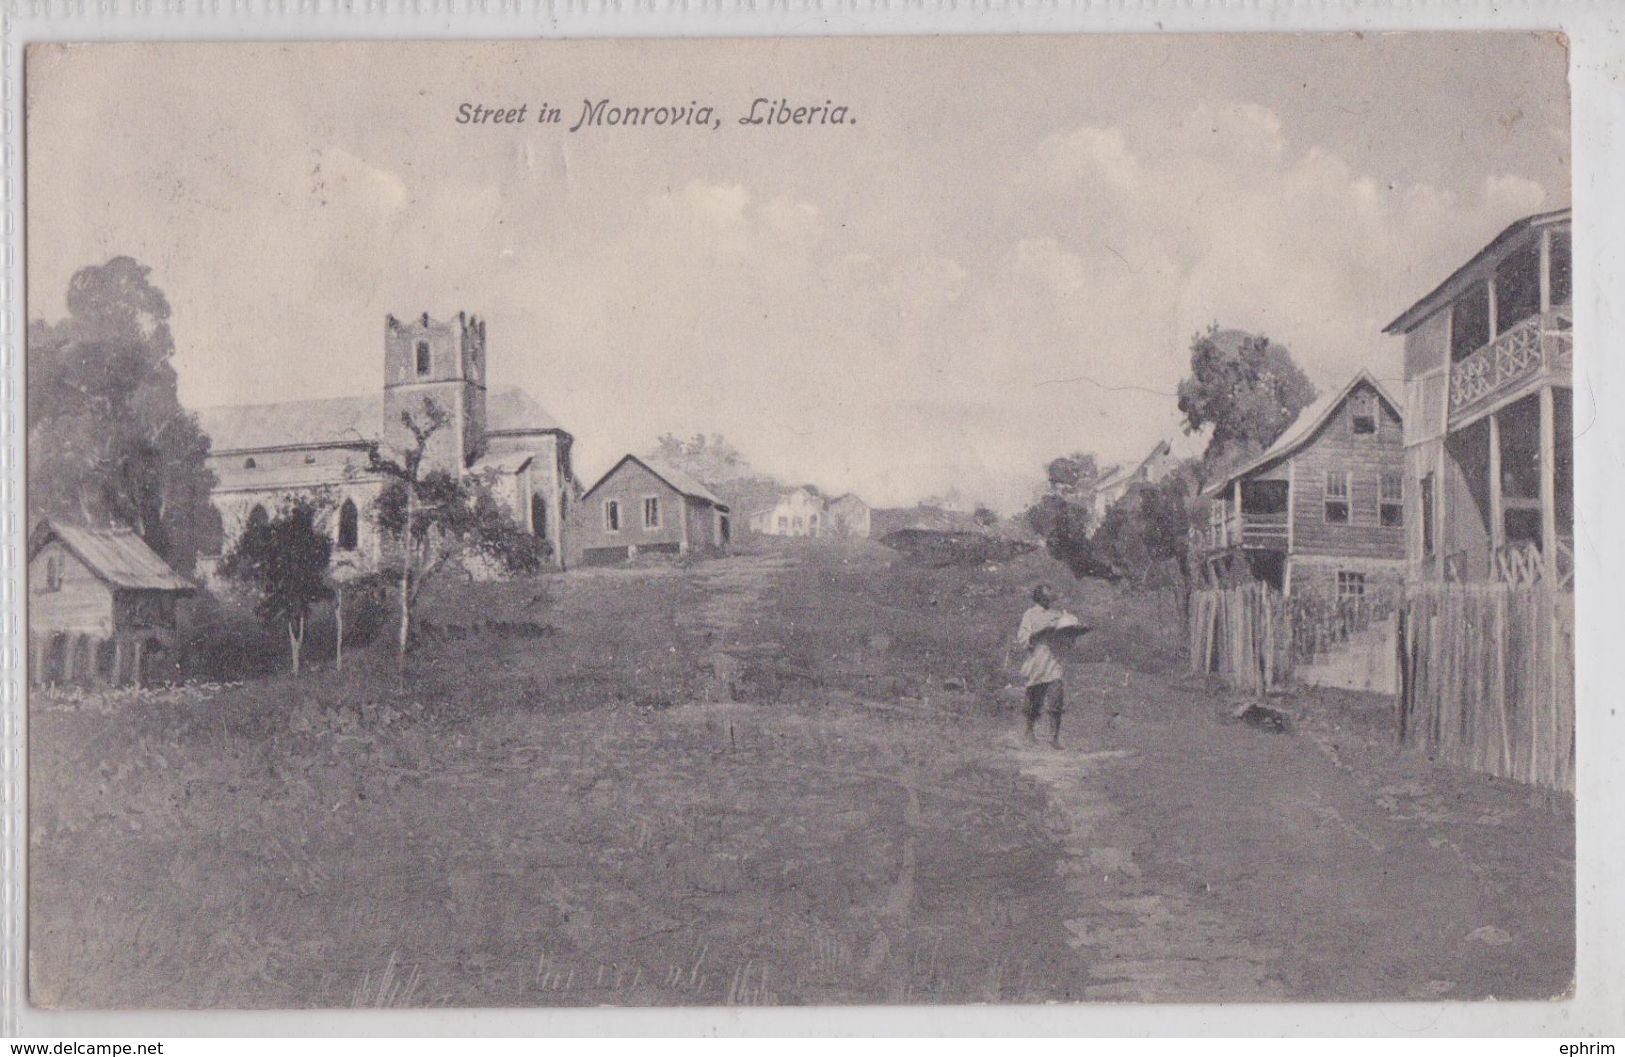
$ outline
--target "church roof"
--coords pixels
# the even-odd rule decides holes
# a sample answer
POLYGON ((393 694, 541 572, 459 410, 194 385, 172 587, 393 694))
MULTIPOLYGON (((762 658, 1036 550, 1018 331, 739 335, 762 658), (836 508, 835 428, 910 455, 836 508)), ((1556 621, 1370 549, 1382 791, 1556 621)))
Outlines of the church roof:
MULTIPOLYGON (((359 445, 377 440, 381 436, 383 399, 381 394, 259 404, 206 407, 196 410, 201 429, 210 437, 213 454, 238 451, 351 443, 359 445)), ((563 430, 556 419, 529 394, 515 387, 504 387, 487 393, 487 432, 539 432, 563 430)))

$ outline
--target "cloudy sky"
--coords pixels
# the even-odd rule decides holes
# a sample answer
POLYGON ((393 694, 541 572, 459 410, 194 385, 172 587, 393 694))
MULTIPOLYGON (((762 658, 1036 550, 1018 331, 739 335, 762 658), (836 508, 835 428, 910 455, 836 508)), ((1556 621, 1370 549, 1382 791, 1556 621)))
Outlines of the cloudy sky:
POLYGON ((28 314, 56 318, 72 271, 126 253, 147 264, 171 301, 183 400, 196 405, 364 393, 380 384, 384 315, 475 313, 488 319, 491 383, 525 386, 577 435, 579 470, 588 479, 663 432, 723 432, 761 469, 891 504, 952 487, 1012 510, 1028 498, 1048 458, 1078 448, 1122 461, 1179 432, 1172 391, 1187 367, 1191 335, 1211 322, 1258 331, 1289 346, 1319 386, 1336 386, 1361 364, 1394 378, 1399 350, 1380 328, 1514 218, 1570 201, 1565 51, 1550 36, 1372 35, 1323 37, 1205 36, 801 41, 83 46, 28 54, 28 314), (616 105, 713 105, 721 128, 589 128, 570 134, 586 98, 616 105), (774 128, 738 125, 756 97, 848 106, 853 125, 774 128), (462 103, 559 108, 562 125, 459 126, 462 103))

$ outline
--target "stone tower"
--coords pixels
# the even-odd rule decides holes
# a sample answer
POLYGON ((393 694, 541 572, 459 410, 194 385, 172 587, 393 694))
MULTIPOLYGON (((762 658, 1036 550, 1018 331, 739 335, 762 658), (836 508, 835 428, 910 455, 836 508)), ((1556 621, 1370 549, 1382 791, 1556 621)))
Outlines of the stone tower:
POLYGON ((441 469, 457 476, 483 452, 486 424, 485 323, 460 311, 454 319, 442 322, 431 319, 427 313, 406 322, 386 315, 385 351, 384 442, 398 456, 415 442, 401 421, 402 411, 411 413, 415 420, 423 422, 425 400, 431 401, 451 417, 432 435, 425 457, 425 469, 441 469))

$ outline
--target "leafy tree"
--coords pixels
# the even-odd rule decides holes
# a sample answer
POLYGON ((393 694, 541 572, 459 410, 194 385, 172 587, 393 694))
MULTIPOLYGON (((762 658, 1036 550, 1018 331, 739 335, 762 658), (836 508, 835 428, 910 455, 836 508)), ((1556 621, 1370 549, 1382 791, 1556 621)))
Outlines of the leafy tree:
POLYGON ((1181 463, 1158 481, 1133 488, 1107 510, 1092 538, 1093 555, 1112 569, 1114 573, 1141 589, 1172 585, 1179 592, 1182 609, 1186 600, 1191 580, 1188 545, 1190 528, 1200 523, 1199 464, 1194 460, 1181 463))
POLYGON ((1097 458, 1091 453, 1076 452, 1054 459, 1046 466, 1046 475, 1050 492, 1081 503, 1091 503, 1096 486, 1102 474, 1097 458))
POLYGON ((1069 568, 1076 577, 1110 578, 1115 575, 1109 566, 1097 558, 1091 536, 1094 525, 1093 504, 1095 485, 1100 475, 1097 458, 1089 453, 1076 452, 1051 460, 1046 467, 1047 491, 1024 514, 1028 527, 1044 539, 1048 553, 1069 568))
POLYGON ((550 544, 525 531, 495 498, 489 482, 476 477, 456 477, 444 470, 424 468, 424 457, 433 434, 451 422, 450 413, 427 397, 420 412, 402 411, 400 420, 413 440, 397 459, 384 454, 376 444, 369 450, 369 468, 389 479, 374 502, 376 522, 387 540, 393 544, 393 566, 389 571, 397 586, 400 619, 397 646, 397 663, 403 667, 411 639, 414 608, 423 588, 448 566, 465 557, 483 557, 508 572, 534 572, 550 552, 550 544))
POLYGON ((681 470, 710 486, 752 474, 751 467, 736 447, 719 434, 697 434, 685 439, 669 433, 659 437, 656 448, 651 456, 668 465, 681 470))
POLYGON ((127 257, 116 257, 102 265, 83 268, 72 277, 67 294, 68 317, 57 322, 33 321, 28 334, 27 393, 30 517, 61 515, 92 525, 114 523, 129 527, 176 569, 190 572, 199 551, 213 551, 220 543, 221 522, 209 498, 215 479, 205 463, 210 441, 178 400, 168 299, 149 280, 150 269, 127 257))
POLYGON ((1212 426, 1212 432, 1202 461, 1206 479, 1266 449, 1318 395, 1286 347, 1271 342, 1265 337, 1231 329, 1220 330, 1216 325, 1193 338, 1191 349, 1191 375, 1178 385, 1178 403, 1188 434, 1212 426))
POLYGON ((293 674, 299 676, 307 617, 312 606, 332 595, 326 579, 332 544, 330 537, 316 525, 322 506, 310 497, 296 497, 285 504, 274 518, 251 520, 220 566, 221 574, 252 589, 259 597, 255 613, 269 625, 284 624, 289 637, 293 674))
POLYGON ((973 520, 979 525, 985 528, 992 528, 998 525, 1001 519, 998 512, 983 504, 978 504, 972 514, 973 520))

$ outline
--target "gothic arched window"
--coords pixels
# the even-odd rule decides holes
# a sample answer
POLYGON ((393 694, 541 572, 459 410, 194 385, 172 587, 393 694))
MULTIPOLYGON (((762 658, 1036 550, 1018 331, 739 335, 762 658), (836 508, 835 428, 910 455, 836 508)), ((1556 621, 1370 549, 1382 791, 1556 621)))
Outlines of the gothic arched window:
POLYGON ((340 550, 349 551, 356 549, 358 542, 358 509, 352 500, 346 499, 339 510, 337 546, 340 550))
POLYGON ((547 538, 547 512, 545 500, 540 494, 532 494, 530 508, 533 533, 540 538, 547 538))
POLYGON ((249 528, 260 527, 267 525, 269 521, 269 517, 265 507, 261 504, 256 503, 251 509, 247 520, 247 524, 249 528))
POLYGON ((420 376, 429 375, 431 368, 430 344, 426 341, 419 341, 416 347, 416 373, 420 376))

